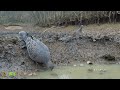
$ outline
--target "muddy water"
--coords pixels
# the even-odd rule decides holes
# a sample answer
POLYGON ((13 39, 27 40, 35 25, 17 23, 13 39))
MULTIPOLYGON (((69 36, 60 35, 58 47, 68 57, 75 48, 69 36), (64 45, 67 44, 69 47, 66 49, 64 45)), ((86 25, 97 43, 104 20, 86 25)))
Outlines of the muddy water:
POLYGON ((26 79, 120 79, 120 65, 99 65, 95 64, 97 65, 90 65, 78 66, 80 65, 74 66, 60 66, 56 68, 52 71, 49 71, 37 72, 36 75, 32 76, 27 76, 26 79))

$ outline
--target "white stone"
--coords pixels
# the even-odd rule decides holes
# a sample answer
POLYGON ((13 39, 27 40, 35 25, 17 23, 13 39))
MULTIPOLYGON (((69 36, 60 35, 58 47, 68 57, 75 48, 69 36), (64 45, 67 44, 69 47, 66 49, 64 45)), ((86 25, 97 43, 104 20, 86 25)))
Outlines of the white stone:
POLYGON ((91 62, 92 61, 87 61, 87 64, 90 64, 91 62))
POLYGON ((76 66, 78 65, 74 65, 72 66, 76 66))
POLYGON ((80 64, 81 67, 85 66, 83 65, 85 64, 80 64))

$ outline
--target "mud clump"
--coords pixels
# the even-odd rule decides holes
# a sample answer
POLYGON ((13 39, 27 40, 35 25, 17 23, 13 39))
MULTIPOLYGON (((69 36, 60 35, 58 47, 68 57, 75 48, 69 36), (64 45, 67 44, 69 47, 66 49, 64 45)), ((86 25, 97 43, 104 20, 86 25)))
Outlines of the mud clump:
POLYGON ((10 37, 12 38, 7 38, 7 40, 5 40, 12 44, 18 44, 18 38, 16 37, 10 37))
POLYGON ((116 61, 116 60, 115 56, 109 55, 111 54, 107 54, 100 57, 108 61, 116 61))

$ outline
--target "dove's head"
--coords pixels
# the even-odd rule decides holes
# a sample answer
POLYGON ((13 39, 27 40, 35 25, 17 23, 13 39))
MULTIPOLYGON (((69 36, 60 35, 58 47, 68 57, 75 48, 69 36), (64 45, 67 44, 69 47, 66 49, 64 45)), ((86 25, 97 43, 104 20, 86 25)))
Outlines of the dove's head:
POLYGON ((20 39, 24 40, 25 41, 27 39, 28 35, 28 33, 24 31, 20 31, 19 33, 20 39))

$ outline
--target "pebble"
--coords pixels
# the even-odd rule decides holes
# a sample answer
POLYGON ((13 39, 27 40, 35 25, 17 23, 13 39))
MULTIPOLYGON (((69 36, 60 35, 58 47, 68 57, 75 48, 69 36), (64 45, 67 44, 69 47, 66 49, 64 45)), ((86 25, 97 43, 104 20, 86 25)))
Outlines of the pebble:
POLYGON ((85 66, 83 65, 85 64, 80 64, 81 67, 85 66))
POLYGON ((13 47, 13 45, 11 44, 9 44, 4 48, 8 49, 12 49, 13 47))
POLYGON ((27 75, 31 76, 34 74, 31 73, 27 75))
POLYGON ((94 42, 97 40, 93 39, 93 43, 94 42))
POLYGON ((74 65, 72 66, 76 66, 78 65, 74 65))
POLYGON ((87 64, 92 65, 93 63, 91 61, 87 61, 87 64))

